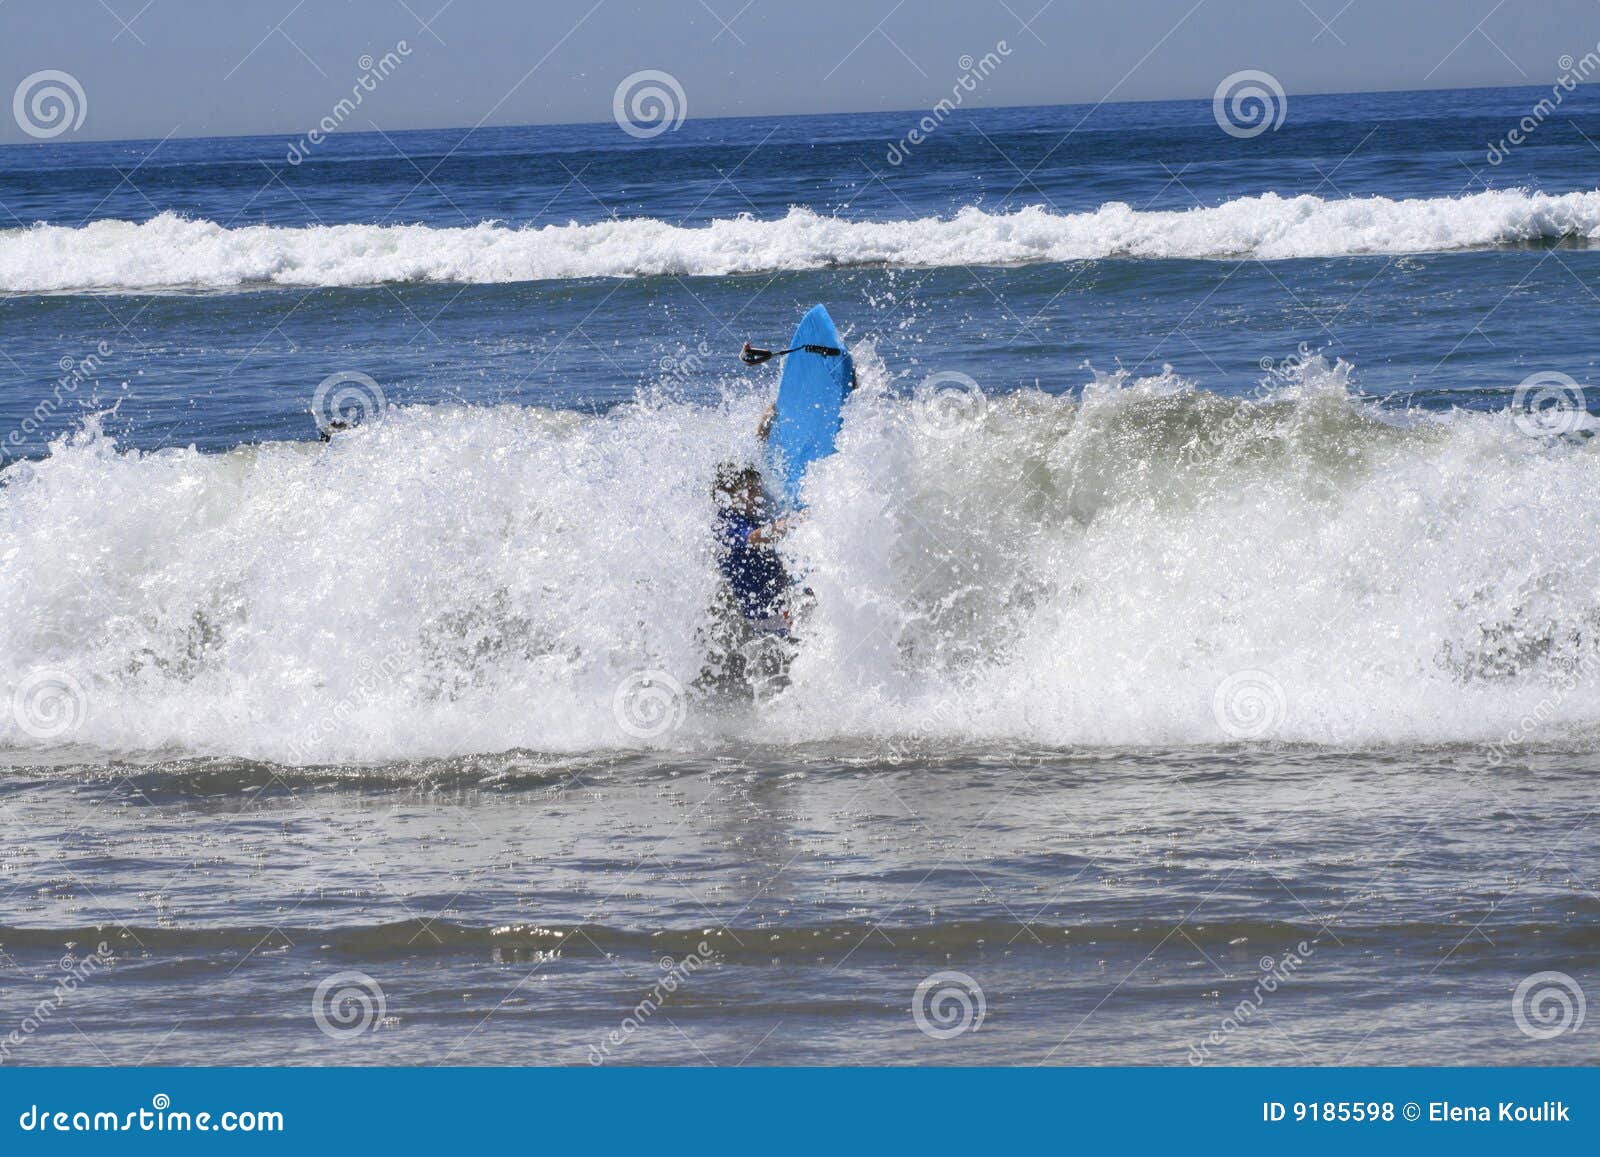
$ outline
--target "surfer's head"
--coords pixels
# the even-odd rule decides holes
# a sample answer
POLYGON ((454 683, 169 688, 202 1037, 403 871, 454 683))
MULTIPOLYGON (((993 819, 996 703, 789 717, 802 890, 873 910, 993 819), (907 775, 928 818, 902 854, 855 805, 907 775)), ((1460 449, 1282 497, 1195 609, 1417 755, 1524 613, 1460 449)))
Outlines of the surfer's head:
POLYGON ((755 467, 735 462, 723 462, 717 469, 712 486, 713 498, 719 507, 736 509, 748 514, 754 514, 760 506, 763 488, 761 474, 755 467))

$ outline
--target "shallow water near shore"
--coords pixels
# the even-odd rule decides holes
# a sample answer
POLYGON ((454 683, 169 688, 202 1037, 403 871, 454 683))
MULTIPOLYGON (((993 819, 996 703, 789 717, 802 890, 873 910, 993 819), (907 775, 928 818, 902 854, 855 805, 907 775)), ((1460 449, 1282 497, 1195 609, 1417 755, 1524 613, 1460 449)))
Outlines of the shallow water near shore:
POLYGON ((105 942, 113 959, 12 1055, 19 1063, 688 1064, 1235 1064, 1594 1063, 1600 1056, 1581 1032, 1537 1041, 1517 1029, 1510 996, 1521 978, 1551 967, 1591 979, 1600 965, 1600 904, 1585 883, 1600 871, 1589 830, 1593 757, 1564 750, 1530 751, 1496 768, 1474 747, 1357 751, 1229 748, 924 753, 883 762, 838 749, 733 749, 697 757, 517 755, 391 765, 295 769, 229 760, 121 761, 7 769, 0 792, 8 854, 5 1015, 20 1018, 60 980, 63 954, 83 957, 105 942), (982 1016, 976 1028, 942 1040, 920 1031, 914 1011, 919 983, 952 973, 945 1014, 982 1016), (311 1018, 319 983, 349 972, 365 975, 345 1009, 362 1032, 329 1036, 311 1018))

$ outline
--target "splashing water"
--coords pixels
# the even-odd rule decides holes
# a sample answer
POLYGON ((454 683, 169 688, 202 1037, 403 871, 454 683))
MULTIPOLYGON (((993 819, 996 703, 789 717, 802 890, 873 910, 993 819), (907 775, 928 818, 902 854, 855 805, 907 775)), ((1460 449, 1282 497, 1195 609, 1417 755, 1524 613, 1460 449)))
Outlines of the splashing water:
POLYGON ((963 408, 960 438, 927 417, 939 399, 895 396, 869 358, 836 454, 809 478, 810 514, 785 549, 818 598, 784 692, 756 713, 717 714, 686 693, 703 661, 700 633, 716 586, 708 479, 720 459, 755 455, 756 398, 703 406, 643 397, 602 417, 526 408, 405 408, 323 444, 275 443, 221 453, 120 451, 93 421, 41 461, 7 469, 0 495, 0 553, 8 614, 0 627, 0 692, 8 702, 49 675, 75 695, 67 734, 6 725, 7 745, 238 753, 299 763, 522 749, 556 750, 848 739, 887 749, 902 743, 1168 744, 1257 739, 1336 744, 1495 739, 1535 718, 1546 739, 1592 728, 1600 577, 1600 474, 1592 442, 1527 437, 1507 414, 1384 415, 1351 399, 1348 366, 1311 358, 1249 400, 1216 397, 1175 376, 1096 375, 1077 400, 1024 391, 963 408), (618 705, 619 688, 652 671, 655 703, 618 705), (632 706, 665 723, 627 727, 632 706))

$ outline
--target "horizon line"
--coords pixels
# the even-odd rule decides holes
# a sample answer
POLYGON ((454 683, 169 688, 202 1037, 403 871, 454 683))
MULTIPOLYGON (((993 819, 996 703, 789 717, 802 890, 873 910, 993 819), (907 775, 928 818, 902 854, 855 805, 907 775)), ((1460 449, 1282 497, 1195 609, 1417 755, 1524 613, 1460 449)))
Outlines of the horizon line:
MULTIPOLYGON (((253 133, 180 135, 181 122, 164 136, 82 138, 70 140, 0 142, 0 148, 48 149, 121 144, 165 143, 175 140, 190 142, 296 139, 308 129, 253 133)), ((468 125, 452 125, 338 130, 334 135, 345 137, 428 132, 469 134, 483 130, 584 128, 612 123, 612 117, 581 121, 538 121, 468 125)), ((926 113, 926 105, 913 108, 899 108, 783 113, 731 113, 685 117, 683 124, 731 120, 799 120, 832 117, 881 116, 926 113)), ((1480 92, 1546 88, 1543 84, 1447 86, 1432 88, 1357 89, 1286 93, 1286 97, 1304 100, 1346 96, 1424 94, 1480 92)), ((1111 108, 1140 105, 1208 103, 1216 98, 1206 96, 974 106, 958 110, 965 113, 1061 108, 1111 108)))

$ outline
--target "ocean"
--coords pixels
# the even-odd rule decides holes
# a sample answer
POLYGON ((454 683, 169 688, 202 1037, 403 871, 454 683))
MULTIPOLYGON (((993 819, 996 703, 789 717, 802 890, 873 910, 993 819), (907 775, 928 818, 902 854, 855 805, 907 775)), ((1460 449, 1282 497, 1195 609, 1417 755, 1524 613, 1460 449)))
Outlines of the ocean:
POLYGON ((1600 984, 1600 860, 1593 788, 1600 758, 1600 455, 1594 440, 1600 97, 1580 87, 1550 116, 1532 114, 1546 88, 1289 97, 1280 126, 1240 128, 1205 101, 959 111, 907 149, 920 112, 693 121, 645 140, 615 124, 333 135, 310 150, 288 136, 0 147, 0 1060, 9 1064, 1596 1064, 1583 998, 1600 984), (779 346, 811 304, 826 302, 858 366, 837 453, 813 469, 785 561, 815 594, 785 686, 751 703, 696 691, 717 577, 709 482, 719 462, 760 460, 756 429, 779 369, 740 365, 742 342, 779 346))

